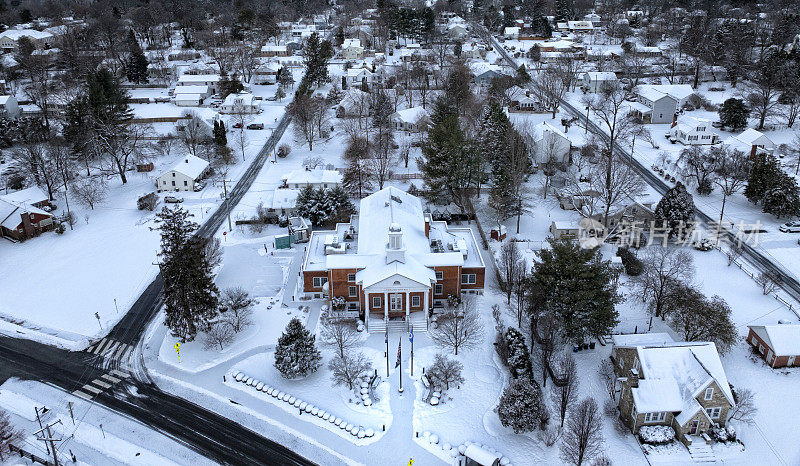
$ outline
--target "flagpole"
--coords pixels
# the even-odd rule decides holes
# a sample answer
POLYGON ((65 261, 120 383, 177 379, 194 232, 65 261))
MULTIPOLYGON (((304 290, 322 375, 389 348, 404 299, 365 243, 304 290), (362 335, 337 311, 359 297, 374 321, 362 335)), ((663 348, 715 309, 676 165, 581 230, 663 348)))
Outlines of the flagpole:
POLYGON ((389 376, 389 356, 388 327, 385 332, 386 353, 386 366, 387 380, 389 376))
POLYGON ((401 393, 403 392, 402 381, 402 336, 400 339, 399 345, 399 349, 398 353, 399 357, 398 361, 399 363, 399 392, 401 393))
POLYGON ((414 347, 413 330, 413 326, 410 333, 411 353, 410 372, 410 376, 413 377, 413 372, 414 352, 414 347))

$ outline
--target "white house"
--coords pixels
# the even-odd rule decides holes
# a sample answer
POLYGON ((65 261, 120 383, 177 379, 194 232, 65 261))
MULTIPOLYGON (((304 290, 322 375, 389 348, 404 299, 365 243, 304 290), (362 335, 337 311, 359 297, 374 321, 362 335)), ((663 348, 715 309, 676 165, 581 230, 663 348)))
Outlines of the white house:
POLYGON ((204 102, 204 98, 202 94, 198 93, 181 93, 175 95, 174 102, 176 106, 183 107, 197 107, 201 106, 204 102))
POLYGON ((280 215, 292 216, 295 212, 297 198, 300 192, 299 190, 293 189, 283 189, 279 188, 274 190, 270 199, 265 199, 264 203, 270 212, 280 215))
POLYGON ((355 60, 362 59, 364 55, 364 49, 361 43, 360 39, 354 38, 349 39, 345 39, 342 48, 341 54, 342 58, 349 60, 355 60))
POLYGON ((428 112, 422 106, 417 106, 408 109, 400 110, 390 115, 390 120, 395 130, 403 131, 416 132, 425 131, 430 123, 428 112))
POLYGON ((44 48, 49 47, 53 44, 55 37, 52 33, 30 29, 8 29, 0 34, 0 48, 4 52, 15 52, 19 44, 19 40, 23 37, 30 39, 36 48, 44 48))
POLYGON ((286 45, 272 45, 268 44, 261 47, 261 57, 285 57, 289 56, 289 52, 286 45))
POLYGON ((347 89, 346 94, 339 104, 336 109, 336 114, 337 118, 356 117, 362 117, 370 114, 370 95, 359 88, 358 87, 347 89))
POLYGON ((567 21, 567 29, 571 32, 593 34, 595 29, 593 24, 591 21, 587 21, 567 21))
POLYGON ((447 33, 449 38, 453 40, 464 40, 468 35, 468 31, 465 23, 454 23, 449 24, 447 28, 447 33))
POLYGON ((517 39, 519 36, 520 31, 521 27, 505 27, 504 30, 504 37, 507 39, 517 39))
POLYGON ((328 170, 321 168, 314 169, 294 170, 283 176, 282 179, 284 187, 292 189, 302 189, 308 186, 315 188, 331 189, 341 185, 343 177, 339 171, 335 170, 328 170))
POLYGON ((220 113, 242 113, 249 114, 258 113, 259 109, 259 103, 255 99, 253 94, 245 93, 229 94, 220 107, 220 113))
POLYGON ((532 149, 533 158, 536 165, 540 166, 550 162, 565 163, 568 159, 571 148, 571 141, 567 138, 563 132, 546 121, 532 127, 531 131, 526 135, 532 149))
POLYGON ((582 79, 581 88, 590 93, 595 93, 601 90, 603 86, 612 86, 617 84, 618 80, 616 74, 612 72, 585 72, 582 79))
POLYGON ((211 92, 208 86, 204 85, 177 85, 173 92, 176 97, 181 94, 196 94, 200 95, 204 99, 210 97, 211 92))
POLYGON ((635 89, 636 101, 631 103, 631 109, 643 122, 656 124, 671 123, 678 108, 678 100, 676 97, 657 89, 652 85, 640 85, 635 89))
POLYGON ((723 141, 722 144, 733 150, 738 150, 746 154, 754 155, 760 151, 764 151, 771 153, 775 150, 776 146, 774 142, 762 133, 752 128, 749 128, 738 135, 732 136, 723 141))
POLYGON ((178 85, 196 85, 207 86, 212 94, 218 93, 219 89, 220 75, 216 74, 183 74, 178 79, 178 85))
POLYGON ((662 85, 644 84, 637 87, 640 88, 647 88, 653 91, 656 91, 670 96, 677 100, 678 108, 681 108, 686 102, 689 96, 693 94, 694 92, 693 88, 687 84, 670 84, 662 85))
POLYGON ((711 120, 688 116, 680 116, 670 129, 670 139, 681 143, 685 145, 704 145, 719 143, 719 137, 712 129, 711 120))
POLYGON ((368 86, 372 86, 373 82, 375 78, 375 73, 366 68, 351 68, 347 70, 346 74, 346 78, 348 86, 353 87, 357 87, 362 86, 365 82, 368 86))
POLYGON ((20 113, 19 107, 17 101, 15 97, 11 95, 0 96, 0 117, 14 119, 18 117, 20 113))
POLYGON ((193 155, 187 155, 182 158, 168 171, 159 176, 156 180, 158 191, 193 191, 196 184, 206 172, 209 166, 209 162, 193 155))

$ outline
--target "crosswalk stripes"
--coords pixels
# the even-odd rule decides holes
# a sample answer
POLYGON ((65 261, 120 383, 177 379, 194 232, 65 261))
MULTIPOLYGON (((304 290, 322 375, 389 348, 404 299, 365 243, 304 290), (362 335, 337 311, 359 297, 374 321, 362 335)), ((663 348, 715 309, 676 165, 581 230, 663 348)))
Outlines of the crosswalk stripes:
POLYGON ((72 392, 73 395, 84 399, 90 401, 103 391, 108 389, 124 380, 132 377, 129 373, 115 369, 107 373, 106 373, 77 389, 72 392))
POLYGON ((120 361, 124 361, 132 354, 134 347, 131 345, 107 338, 103 338, 102 340, 87 347, 84 351, 90 354, 97 355, 101 355, 106 358, 120 361))

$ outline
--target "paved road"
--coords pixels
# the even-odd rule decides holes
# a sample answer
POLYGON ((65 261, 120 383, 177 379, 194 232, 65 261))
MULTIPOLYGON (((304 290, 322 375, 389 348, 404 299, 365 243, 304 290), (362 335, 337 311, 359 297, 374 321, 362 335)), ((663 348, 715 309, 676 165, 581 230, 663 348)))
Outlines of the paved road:
MULTIPOLYGON (((117 384, 97 395, 95 401, 120 413, 127 415, 221 464, 308 465, 314 464, 289 449, 270 440, 224 417, 209 411, 186 400, 163 392, 153 384, 131 378, 117 384)), ((98 378, 106 372, 96 364, 96 359, 102 357, 80 352, 71 352, 28 340, 0 337, 0 381, 12 377, 42 381, 72 392, 88 381, 98 378)))
MULTIPOLYGON (((768 272, 778 276, 781 288, 796 301, 800 302, 800 283, 794 274, 785 268, 781 264, 775 263, 757 249, 743 242, 742 247, 742 256, 762 272, 768 272)), ((614 150, 623 160, 627 160, 638 174, 650 185, 662 195, 672 187, 646 167, 627 150, 615 143, 614 150)), ((607 141, 610 137, 596 124, 587 118, 585 113, 577 109, 565 100, 561 100, 561 107, 574 117, 586 123, 591 131, 607 141)), ((492 35, 487 36, 492 45, 514 69, 518 68, 516 62, 492 35)), ((699 209, 695 209, 696 217, 702 222, 709 225, 715 225, 719 218, 713 218, 699 209)), ((728 241, 733 244, 739 242, 734 231, 724 231, 728 241)), ((789 307, 800 318, 799 310, 789 307)), ((529 87, 532 91, 536 92, 530 85, 529 87)), ((477 26, 473 22, 473 27, 477 26)))

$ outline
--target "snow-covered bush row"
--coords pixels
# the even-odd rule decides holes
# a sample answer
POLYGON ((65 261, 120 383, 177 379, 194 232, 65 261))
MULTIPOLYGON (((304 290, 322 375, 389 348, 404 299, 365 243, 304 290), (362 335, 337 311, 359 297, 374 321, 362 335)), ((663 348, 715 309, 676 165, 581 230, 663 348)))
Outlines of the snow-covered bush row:
POLYGON ((669 426, 654 425, 656 426, 642 426, 640 429, 638 434, 640 439, 643 443, 654 445, 662 445, 667 444, 673 441, 675 437, 675 432, 673 428, 669 426))
POLYGON ((440 448, 444 456, 454 459, 459 459, 459 464, 461 464, 460 458, 463 457, 468 447, 473 444, 493 455, 500 458, 500 465, 505 466, 512 466, 510 460, 497 451, 487 445, 483 445, 476 442, 467 441, 460 445, 452 445, 449 443, 441 443, 439 436, 428 431, 422 432, 422 443, 428 443, 428 450, 433 451, 440 448))
POLYGON ((726 427, 721 427, 717 425, 711 426, 708 431, 708 435, 714 440, 718 442, 730 442, 736 440, 736 434, 735 430, 731 424, 726 427))
POLYGON ((373 437, 375 433, 374 429, 353 424, 324 410, 282 391, 267 385, 257 379, 251 377, 240 371, 235 371, 230 375, 235 381, 251 387, 258 391, 265 393, 281 401, 288 403, 298 409, 301 414, 304 412, 328 422, 336 426, 355 437, 360 439, 373 437))

